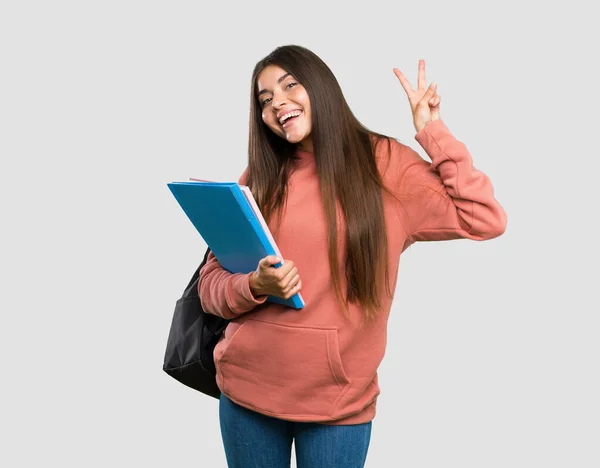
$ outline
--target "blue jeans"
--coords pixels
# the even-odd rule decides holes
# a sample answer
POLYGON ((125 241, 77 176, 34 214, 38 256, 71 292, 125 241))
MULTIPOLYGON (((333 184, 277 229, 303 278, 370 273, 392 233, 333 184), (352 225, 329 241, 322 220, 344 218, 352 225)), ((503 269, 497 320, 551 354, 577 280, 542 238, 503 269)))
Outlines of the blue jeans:
POLYGON ((330 425, 315 423, 286 421, 261 414, 238 405, 221 393, 219 405, 219 412, 221 431, 227 462, 229 468, 290 468, 292 441, 295 445, 297 468, 364 468, 370 439, 372 422, 354 425, 330 425))

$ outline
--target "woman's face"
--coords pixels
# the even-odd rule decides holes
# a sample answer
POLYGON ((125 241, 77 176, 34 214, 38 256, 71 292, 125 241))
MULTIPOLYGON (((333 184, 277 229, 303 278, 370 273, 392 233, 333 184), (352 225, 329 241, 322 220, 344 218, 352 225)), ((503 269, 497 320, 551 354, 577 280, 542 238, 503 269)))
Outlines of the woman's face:
POLYGON ((312 140, 310 136, 312 127, 310 100, 305 88, 287 71, 276 65, 269 65, 262 70, 258 77, 258 99, 262 112, 262 118, 265 124, 276 134, 293 144, 297 144, 301 150, 313 152, 312 140), (293 110, 301 112, 297 117, 287 118, 282 125, 280 119, 293 110))

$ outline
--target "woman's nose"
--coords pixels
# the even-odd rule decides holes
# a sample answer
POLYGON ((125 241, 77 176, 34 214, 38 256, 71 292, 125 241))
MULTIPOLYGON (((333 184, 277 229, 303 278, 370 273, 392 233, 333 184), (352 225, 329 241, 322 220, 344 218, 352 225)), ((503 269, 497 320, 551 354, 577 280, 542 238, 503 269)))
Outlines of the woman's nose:
POLYGON ((273 108, 279 110, 287 101, 285 97, 285 96, 274 95, 273 98, 273 108))

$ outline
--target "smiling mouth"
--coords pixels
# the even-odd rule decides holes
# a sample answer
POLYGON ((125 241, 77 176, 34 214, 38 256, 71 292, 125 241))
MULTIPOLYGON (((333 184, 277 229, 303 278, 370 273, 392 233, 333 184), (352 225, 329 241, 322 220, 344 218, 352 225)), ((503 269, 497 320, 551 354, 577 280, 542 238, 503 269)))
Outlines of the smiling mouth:
POLYGON ((303 115, 303 111, 300 115, 293 117, 287 119, 282 126, 284 128, 286 128, 293 124, 297 119, 303 115))

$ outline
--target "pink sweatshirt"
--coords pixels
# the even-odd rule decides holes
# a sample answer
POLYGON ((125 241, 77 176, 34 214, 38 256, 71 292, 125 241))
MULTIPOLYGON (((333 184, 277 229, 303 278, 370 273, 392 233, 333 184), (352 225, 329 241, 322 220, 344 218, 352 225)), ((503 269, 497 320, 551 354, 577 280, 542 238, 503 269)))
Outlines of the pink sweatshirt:
MULTIPOLYGON (((267 296, 253 297, 249 287, 249 274, 232 274, 222 268, 212 253, 200 273, 199 296, 205 311, 231 320, 214 350, 218 386, 223 393, 240 405, 263 414, 287 420, 342 425, 365 423, 375 418, 377 397, 380 393, 377 370, 386 349, 387 324, 392 300, 385 299, 379 318, 361 329, 346 318, 338 306, 332 283, 327 251, 326 221, 321 199, 314 154, 297 150, 298 160, 290 177, 287 210, 275 239, 284 258, 294 261, 300 276, 305 307, 298 310, 266 301, 267 296)), ((467 238, 478 241, 495 238, 505 231, 507 218, 504 210, 494 197, 492 184, 487 176, 473 167, 471 156, 465 145, 452 135, 441 119, 429 123, 414 136, 431 159, 431 164, 410 147, 392 139, 391 161, 386 171, 387 144, 380 143, 375 154, 387 187, 411 193, 411 200, 403 201, 405 212, 394 198, 384 192, 384 207, 389 246, 390 278, 393 292, 396 284, 400 255, 411 243, 407 234, 415 241, 433 241, 467 238)), ((358 305, 350 304, 351 316, 360 318, 362 311, 358 305)), ((347 290, 344 273, 340 270, 343 291, 347 290)), ((277 221, 274 216, 269 225, 273 233, 277 221)), ((246 169, 239 180, 240 185, 245 183, 246 169)), ((342 229, 338 239, 343 243, 345 234, 342 229)))

